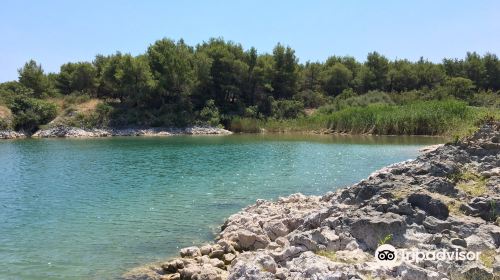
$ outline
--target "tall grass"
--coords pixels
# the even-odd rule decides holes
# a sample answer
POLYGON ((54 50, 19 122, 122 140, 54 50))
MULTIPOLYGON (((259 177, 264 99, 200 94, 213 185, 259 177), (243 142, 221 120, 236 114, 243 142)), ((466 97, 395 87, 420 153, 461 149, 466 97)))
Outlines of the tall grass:
POLYGON ((451 100, 445 101, 421 101, 404 105, 397 106, 391 105, 379 105, 375 104, 364 107, 355 107, 347 108, 331 114, 328 119, 328 128, 338 132, 361 133, 386 134, 419 135, 441 135, 453 128, 458 126, 472 117, 472 110, 463 102, 451 100))
POLYGON ((229 128, 232 132, 239 133, 257 133, 261 132, 261 130, 260 126, 262 125, 262 121, 258 119, 252 118, 244 118, 236 117, 232 119, 230 123, 229 128))
POLYGON ((471 107, 464 102, 453 100, 444 100, 442 101, 419 101, 403 105, 373 104, 360 107, 349 107, 329 113, 319 111, 311 116, 294 119, 284 120, 269 119, 265 120, 238 118, 231 123, 231 129, 236 132, 259 132, 263 131, 276 132, 284 132, 327 131, 343 133, 360 134, 401 135, 429 135, 462 136, 469 133, 484 119, 500 119, 500 113, 499 109, 471 107))

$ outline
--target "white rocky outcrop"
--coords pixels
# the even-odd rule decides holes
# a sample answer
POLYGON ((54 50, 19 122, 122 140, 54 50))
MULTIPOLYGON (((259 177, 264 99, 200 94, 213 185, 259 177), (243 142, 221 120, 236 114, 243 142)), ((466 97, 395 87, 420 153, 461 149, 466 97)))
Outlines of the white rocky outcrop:
POLYGON ((0 130, 0 139, 13 139, 22 138, 26 138, 26 134, 22 132, 20 132, 9 130, 0 130))
POLYGON ((223 135, 232 134, 232 132, 221 128, 211 127, 190 127, 182 129, 168 128, 102 128, 86 129, 63 126, 59 126, 51 128, 39 130, 32 135, 32 137, 38 137, 42 138, 53 137, 97 137, 120 136, 160 136, 183 135, 223 135))

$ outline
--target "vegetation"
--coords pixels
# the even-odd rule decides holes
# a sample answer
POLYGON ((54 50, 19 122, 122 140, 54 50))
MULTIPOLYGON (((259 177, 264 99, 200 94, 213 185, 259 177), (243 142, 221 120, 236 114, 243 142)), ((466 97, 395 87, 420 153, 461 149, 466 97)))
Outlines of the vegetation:
POLYGON ((391 240, 392 242, 393 236, 392 234, 388 234, 386 235, 382 238, 379 240, 378 245, 380 246, 386 244, 388 244, 391 240))
POLYGON ((451 180, 456 184, 457 188, 461 190, 474 197, 483 195, 487 192, 486 183, 486 179, 480 175, 472 171, 468 170, 463 170, 456 173, 451 176, 451 180))
POLYGON ((481 252, 480 256, 479 257, 480 261, 482 262, 484 266, 488 268, 492 268, 495 260, 496 253, 494 249, 488 249, 486 250, 481 252))
POLYGON ((440 63, 433 63, 422 58, 415 62, 398 59, 391 61, 377 52, 369 53, 364 63, 350 57, 332 56, 324 62, 299 63, 292 48, 278 43, 271 54, 259 54, 255 48, 245 50, 241 45, 221 39, 211 39, 195 46, 186 45, 183 40, 177 41, 162 39, 150 45, 144 54, 134 56, 118 52, 111 55, 97 55, 92 62, 72 62, 62 65, 59 72, 46 74, 41 65, 32 60, 19 69, 19 80, 0 84, 0 106, 7 107, 13 114, 12 121, 0 116, 0 127, 32 131, 59 115, 64 117, 66 123, 79 126, 125 126, 129 125, 152 126, 223 125, 234 130, 243 132, 325 130, 354 133, 401 134, 450 134, 469 130, 485 117, 498 118, 500 105, 500 61, 496 55, 488 53, 482 56, 474 52, 466 54, 465 59, 445 59, 440 63), (92 99, 101 100, 93 112, 77 112, 73 108, 92 99))

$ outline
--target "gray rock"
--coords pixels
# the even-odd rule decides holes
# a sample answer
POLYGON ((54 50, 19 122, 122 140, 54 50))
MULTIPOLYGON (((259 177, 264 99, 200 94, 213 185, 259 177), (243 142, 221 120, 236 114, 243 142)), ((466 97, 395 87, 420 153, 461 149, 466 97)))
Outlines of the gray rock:
POLYGON ((439 219, 444 220, 449 217, 449 211, 447 206, 443 202, 432 197, 426 194, 415 193, 408 196, 408 201, 413 207, 417 207, 425 211, 429 215, 433 216, 439 219))
POLYGON ((434 233, 439 233, 443 231, 451 228, 451 222, 447 221, 440 220, 432 216, 427 216, 423 222, 423 225, 429 232, 434 233))
POLYGON ((466 248, 467 248, 467 243, 464 239, 458 238, 453 238, 450 240, 451 244, 459 246, 466 248))
POLYGON ((180 256, 183 257, 189 257, 193 258, 201 255, 200 249, 197 247, 193 246, 191 247, 187 247, 180 250, 180 256))
POLYGON ((378 246, 378 242, 387 236, 392 235, 395 241, 406 231, 406 225, 403 218, 399 215, 391 213, 383 213, 381 214, 374 211, 366 213, 358 218, 353 218, 350 233, 360 242, 366 245, 368 249, 375 250, 378 246))

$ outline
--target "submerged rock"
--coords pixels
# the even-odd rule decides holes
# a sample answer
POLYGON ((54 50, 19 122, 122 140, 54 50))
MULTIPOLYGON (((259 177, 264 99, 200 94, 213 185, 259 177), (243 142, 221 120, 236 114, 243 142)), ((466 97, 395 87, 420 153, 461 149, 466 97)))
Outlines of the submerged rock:
POLYGON ((231 216, 226 220, 214 244, 182 249, 180 253, 183 257, 158 265, 151 265, 136 269, 124 275, 124 279, 342 279, 492 279, 500 276, 500 201, 499 197, 500 187, 500 123, 492 123, 484 126, 475 135, 456 144, 442 145, 426 152, 414 160, 392 165, 375 172, 368 178, 348 188, 327 194, 322 197, 296 194, 273 201, 259 200, 254 204, 231 216), (380 244, 389 244, 397 249, 456 252, 460 251, 471 252, 482 257, 469 260, 428 260, 422 261, 400 260, 391 266, 381 265, 374 254, 380 244), (479 190, 464 189, 461 183, 473 171, 480 174, 479 190))

